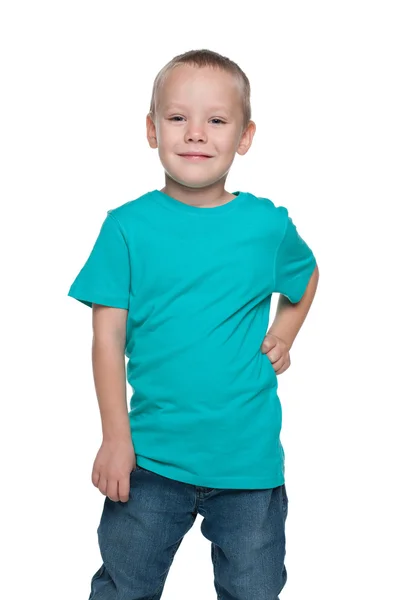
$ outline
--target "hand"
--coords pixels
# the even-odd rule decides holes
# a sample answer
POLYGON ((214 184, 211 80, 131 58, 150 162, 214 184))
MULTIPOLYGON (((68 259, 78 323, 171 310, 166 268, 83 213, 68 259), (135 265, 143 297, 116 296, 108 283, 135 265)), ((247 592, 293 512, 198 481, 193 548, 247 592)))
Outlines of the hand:
POLYGON ((107 496, 113 501, 127 502, 129 498, 130 484, 130 475, 136 466, 136 456, 131 438, 123 441, 119 440, 113 441, 103 441, 95 459, 92 472, 92 483, 102 494, 107 496))
POLYGON ((262 353, 266 354, 270 361, 277 375, 281 374, 288 369, 291 363, 290 359, 289 348, 285 341, 273 334, 267 334, 264 339, 261 347, 262 349, 262 353))

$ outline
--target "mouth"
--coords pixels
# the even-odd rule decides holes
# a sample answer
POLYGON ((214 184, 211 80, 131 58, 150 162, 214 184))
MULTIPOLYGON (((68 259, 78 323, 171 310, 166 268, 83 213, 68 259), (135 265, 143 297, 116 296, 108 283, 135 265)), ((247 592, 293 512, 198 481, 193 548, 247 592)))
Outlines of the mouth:
POLYGON ((191 161, 201 161, 206 160, 212 158, 212 156, 204 154, 198 153, 200 154, 192 153, 186 153, 178 155, 181 156, 181 157, 191 161))

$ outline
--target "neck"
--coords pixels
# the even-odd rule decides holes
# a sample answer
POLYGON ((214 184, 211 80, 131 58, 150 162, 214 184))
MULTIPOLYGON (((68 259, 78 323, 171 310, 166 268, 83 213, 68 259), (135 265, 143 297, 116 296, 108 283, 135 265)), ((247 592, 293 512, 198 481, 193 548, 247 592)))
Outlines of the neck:
POLYGON ((165 186, 160 191, 181 202, 201 208, 214 207, 228 202, 236 196, 231 194, 225 190, 224 185, 226 177, 216 183, 206 186, 198 188, 192 188, 176 182, 166 175, 165 186))

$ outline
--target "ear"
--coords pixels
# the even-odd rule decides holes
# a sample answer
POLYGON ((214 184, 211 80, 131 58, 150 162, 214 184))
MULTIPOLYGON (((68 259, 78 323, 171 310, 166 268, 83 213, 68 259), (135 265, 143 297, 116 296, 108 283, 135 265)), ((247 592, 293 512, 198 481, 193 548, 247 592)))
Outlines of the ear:
POLYGON ((256 125, 254 121, 250 121, 248 125, 242 134, 240 140, 237 150, 237 152, 240 156, 246 154, 250 147, 252 143, 253 138, 256 131, 256 125))
POLYGON ((146 117, 146 125, 147 139, 149 144, 151 148, 156 148, 158 147, 156 134, 156 129, 155 124, 153 119, 153 115, 149 112, 146 117))

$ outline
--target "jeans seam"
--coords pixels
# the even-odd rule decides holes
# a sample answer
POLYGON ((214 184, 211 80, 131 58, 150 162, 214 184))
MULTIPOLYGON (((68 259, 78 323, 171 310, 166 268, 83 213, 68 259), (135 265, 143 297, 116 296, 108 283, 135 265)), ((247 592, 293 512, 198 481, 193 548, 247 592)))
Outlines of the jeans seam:
POLYGON ((154 600, 158 597, 159 593, 163 588, 164 585, 169 571, 174 559, 176 553, 181 543, 182 539, 180 539, 175 545, 174 549, 173 550, 171 559, 164 576, 162 581, 154 596, 151 597, 150 600, 154 600))
POLYGON ((214 585, 216 592, 217 596, 217 600, 222 600, 222 597, 219 592, 219 585, 216 579, 216 574, 218 562, 217 555, 215 548, 215 545, 216 544, 212 543, 211 550, 212 560, 214 567, 214 585))

